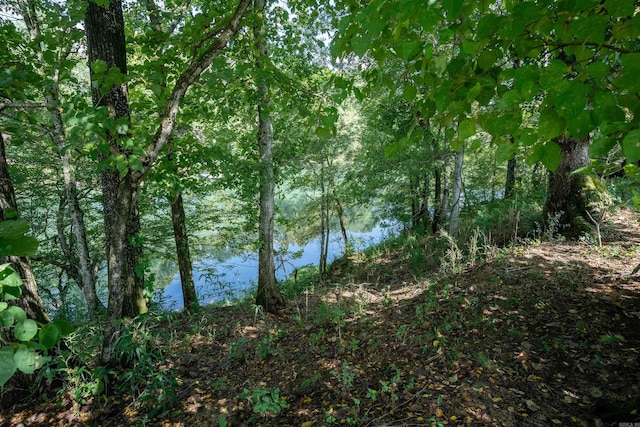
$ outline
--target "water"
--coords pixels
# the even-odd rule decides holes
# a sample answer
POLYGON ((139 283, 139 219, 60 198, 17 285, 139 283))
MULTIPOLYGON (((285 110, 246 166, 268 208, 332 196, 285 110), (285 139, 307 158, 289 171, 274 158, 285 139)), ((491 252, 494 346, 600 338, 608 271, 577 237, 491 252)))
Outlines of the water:
MULTIPOLYGON (((257 254, 247 253, 221 261, 211 258, 194 264, 193 271, 196 290, 199 302, 204 305, 226 300, 231 300, 240 296, 255 288, 257 282, 258 264, 257 254)), ((276 276, 278 280, 284 280, 297 268, 311 265, 315 266, 319 264, 320 248, 320 238, 312 240, 303 246, 290 245, 287 249, 290 254, 301 250, 300 258, 291 259, 291 255, 285 258, 284 263, 276 256, 276 276)), ((398 227, 380 223, 368 232, 352 232, 348 233, 349 240, 356 251, 361 251, 380 242, 397 232, 398 227)), ((171 281, 163 290, 161 299, 166 307, 177 310, 183 308, 183 300, 179 273, 171 281)), ((329 263, 344 254, 344 243, 340 234, 335 232, 331 235, 328 251, 328 259, 329 263)))

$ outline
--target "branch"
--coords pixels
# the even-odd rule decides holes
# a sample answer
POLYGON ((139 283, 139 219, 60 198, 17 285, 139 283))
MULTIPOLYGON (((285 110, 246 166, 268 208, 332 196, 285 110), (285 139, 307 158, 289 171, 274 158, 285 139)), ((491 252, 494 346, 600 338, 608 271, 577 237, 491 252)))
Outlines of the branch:
POLYGON ((611 50, 620 53, 625 54, 638 53, 637 50, 632 50, 615 46, 607 43, 600 43, 585 41, 577 41, 573 42, 551 43, 547 43, 534 47, 537 48, 550 47, 554 47, 558 49, 571 46, 583 46, 595 48, 603 48, 611 50))
POLYGON ((143 162, 144 168, 140 171, 132 171, 132 178, 134 182, 142 180, 158 157, 162 149, 169 139, 174 128, 179 107, 189 88, 194 82, 211 64, 218 56, 238 30, 251 0, 240 0, 238 7, 217 38, 203 53, 199 58, 192 62, 187 69, 179 77, 168 100, 162 120, 150 144, 146 149, 147 155, 143 162))
POLYGON ((7 103, 0 103, 0 112, 5 109, 8 108, 47 108, 49 104, 45 103, 32 103, 28 102, 22 103, 16 103, 11 102, 7 103))

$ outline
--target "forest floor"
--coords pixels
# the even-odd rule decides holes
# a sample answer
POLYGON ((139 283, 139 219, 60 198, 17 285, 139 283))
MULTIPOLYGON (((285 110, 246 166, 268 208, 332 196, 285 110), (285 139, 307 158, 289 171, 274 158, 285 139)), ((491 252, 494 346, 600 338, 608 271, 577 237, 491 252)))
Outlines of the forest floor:
MULTIPOLYGON (((277 316, 267 315, 247 304, 230 307, 204 308, 195 316, 177 315, 158 324, 167 338, 158 342, 166 350, 162 367, 175 373, 177 405, 153 420, 145 414, 151 402, 122 397, 94 397, 82 404, 70 398, 71 391, 45 398, 39 403, 15 407, 0 416, 0 425, 86 424, 91 425, 234 426, 254 425, 311 427, 329 425, 386 426, 605 426, 640 420, 640 276, 632 272, 640 262, 640 227, 637 214, 623 209, 613 215, 604 232, 602 248, 593 243, 553 241, 530 243, 503 249, 490 248, 481 261, 456 272, 416 275, 405 252, 389 249, 351 257, 335 265, 331 281, 289 301, 288 308, 277 316)), ((456 259, 445 259, 454 271, 456 259)))

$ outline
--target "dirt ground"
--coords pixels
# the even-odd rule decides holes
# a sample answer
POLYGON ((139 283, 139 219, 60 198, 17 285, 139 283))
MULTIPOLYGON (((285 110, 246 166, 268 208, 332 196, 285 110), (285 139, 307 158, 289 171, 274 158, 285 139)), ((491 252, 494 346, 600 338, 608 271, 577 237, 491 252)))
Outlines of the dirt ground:
POLYGON ((172 338, 165 342, 167 359, 163 366, 175 373, 178 404, 159 417, 149 420, 144 404, 127 396, 97 397, 83 405, 70 398, 71 392, 43 396, 38 402, 0 411, 1 426, 38 425, 287 426, 355 425, 360 426, 606 426, 640 420, 640 276, 633 271, 640 262, 640 227, 637 214, 623 209, 614 215, 604 231, 603 248, 592 242, 537 242, 495 251, 483 261, 454 274, 416 277, 403 269, 403 262, 392 253, 379 253, 375 258, 353 257, 344 268, 351 273, 323 287, 317 286, 289 303, 287 310, 276 316, 267 315, 249 305, 205 309, 193 317, 177 316, 161 325, 172 338))

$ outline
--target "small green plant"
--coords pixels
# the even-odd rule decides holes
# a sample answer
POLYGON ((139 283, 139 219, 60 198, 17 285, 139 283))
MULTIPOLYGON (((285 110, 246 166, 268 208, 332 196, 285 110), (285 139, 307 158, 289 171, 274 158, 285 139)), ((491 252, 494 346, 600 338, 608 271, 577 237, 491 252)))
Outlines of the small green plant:
POLYGON ((621 342, 625 341, 624 337, 622 335, 616 334, 611 334, 609 331, 607 334, 603 335, 600 337, 600 341, 604 344, 612 344, 616 342, 621 342))
POLYGON ((324 328, 320 328, 320 330, 316 333, 312 333, 310 334, 309 343, 312 347, 314 347, 326 336, 326 332, 324 328))
POLYGON ((410 325, 404 324, 400 326, 396 332, 395 336, 397 341, 405 345, 407 337, 408 333, 408 326, 410 325))
POLYGON ((262 339, 258 345, 257 350, 257 355, 260 360, 266 360, 269 356, 278 354, 276 343, 278 337, 270 334, 268 336, 262 339))
POLYGON ((279 395, 280 392, 279 388, 264 388, 256 388, 250 391, 249 389, 244 388, 242 393, 238 397, 241 399, 247 399, 253 407, 253 412, 258 414, 263 418, 268 412, 275 415, 280 413, 283 409, 287 409, 289 406, 285 399, 279 395))
POLYGON ((391 297, 390 296, 390 286, 386 286, 384 291, 383 292, 383 299, 382 303, 384 307, 390 307, 393 303, 393 301, 391 297))
POLYGON ((245 338, 239 338, 238 340, 228 343, 227 347, 229 351, 226 357, 230 360, 242 360, 246 359, 247 353, 247 348, 248 340, 245 338))
POLYGON ((117 392, 122 393, 129 392, 138 399, 137 401, 147 412, 148 416, 152 418, 165 413, 171 409, 177 401, 177 391, 178 385, 172 370, 165 367, 158 367, 160 362, 166 360, 161 343, 167 341, 163 331, 156 327, 160 318, 152 314, 145 314, 133 320, 123 321, 120 335, 115 345, 115 354, 117 363, 126 371, 120 372, 114 385, 117 392))
POLYGON ((311 378, 306 379, 301 383, 300 388, 301 390, 305 390, 309 388, 312 384, 316 382, 321 378, 320 374, 316 372, 316 373, 313 374, 311 378))
POLYGON ((8 301, 17 300, 22 292, 22 280, 9 263, 0 265, 0 343, 4 344, 0 349, 0 387, 7 383, 17 371, 27 374, 32 374, 52 360, 48 353, 61 341, 63 336, 67 335, 73 331, 72 325, 64 319, 57 319, 50 323, 40 324, 33 319, 29 319, 22 308, 15 306, 9 306, 8 301))
POLYGON ((228 386, 228 376, 224 376, 219 378, 212 382, 212 388, 215 390, 226 390, 228 386))
POLYGON ((349 343, 346 347, 349 350, 353 352, 357 351, 360 343, 360 340, 356 339, 357 338, 352 338, 349 343))
POLYGON ((340 370, 332 370, 331 373, 333 377, 337 380, 339 387, 342 393, 348 392, 352 388, 355 379, 355 375, 354 371, 346 360, 343 360, 340 370))
POLYGON ((331 326, 335 328, 340 338, 341 336, 341 330, 346 323, 346 314, 344 310, 337 305, 328 303, 325 302, 319 306, 315 318, 316 323, 322 326, 331 326))

